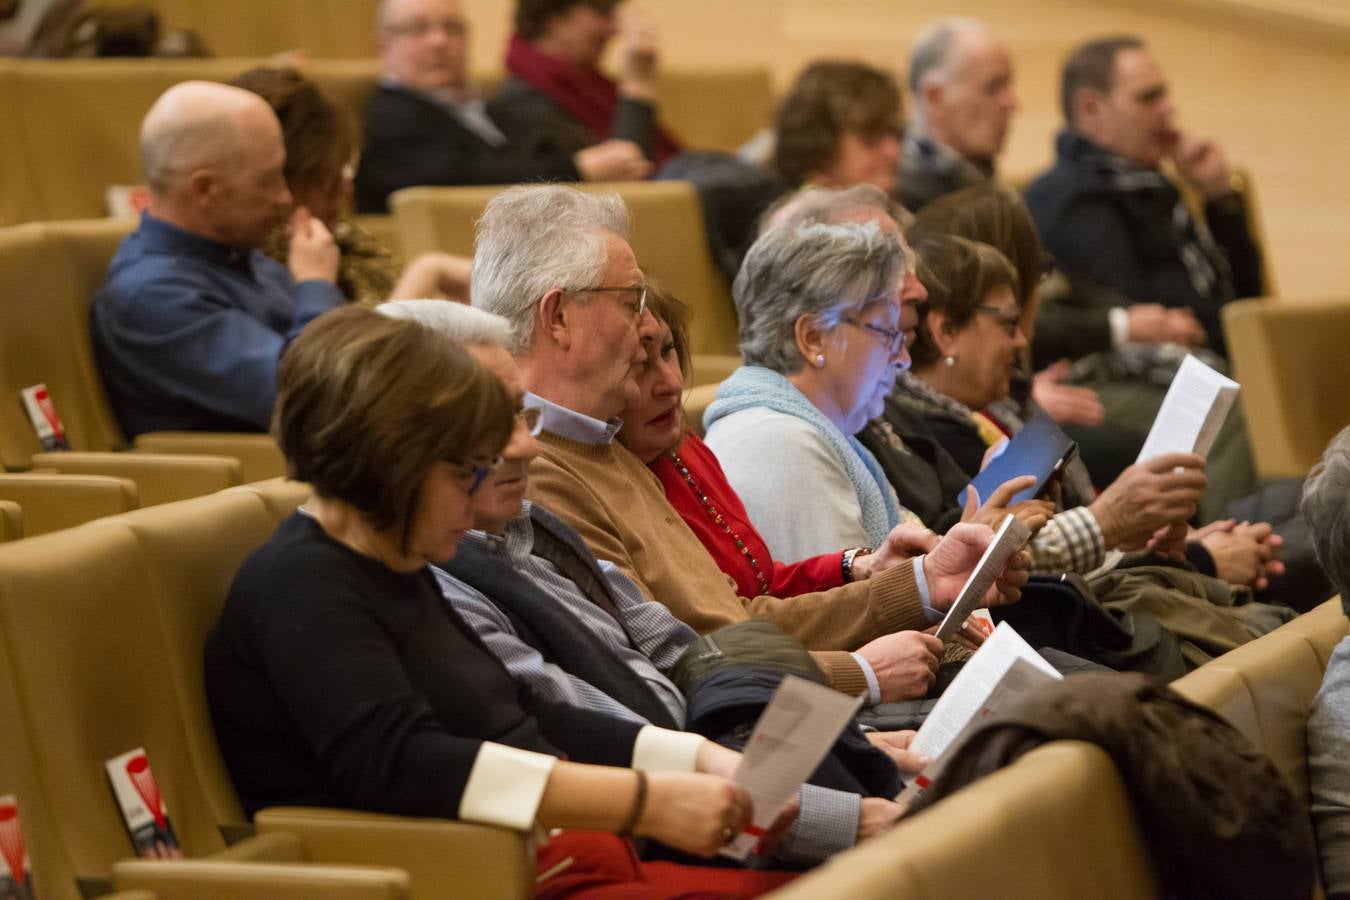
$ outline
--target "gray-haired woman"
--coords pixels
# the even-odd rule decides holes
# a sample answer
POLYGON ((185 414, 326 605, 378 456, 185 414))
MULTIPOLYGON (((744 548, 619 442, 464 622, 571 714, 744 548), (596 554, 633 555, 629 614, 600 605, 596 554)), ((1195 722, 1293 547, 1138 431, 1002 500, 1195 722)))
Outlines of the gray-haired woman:
POLYGON ((763 234, 750 249, 734 285, 744 365, 725 381, 705 416, 706 439, 776 559, 795 560, 844 547, 877 547, 905 514, 873 456, 853 436, 880 413, 895 380, 897 367, 907 360, 898 294, 907 261, 894 231, 875 221, 864 224, 807 224, 777 228, 763 234))

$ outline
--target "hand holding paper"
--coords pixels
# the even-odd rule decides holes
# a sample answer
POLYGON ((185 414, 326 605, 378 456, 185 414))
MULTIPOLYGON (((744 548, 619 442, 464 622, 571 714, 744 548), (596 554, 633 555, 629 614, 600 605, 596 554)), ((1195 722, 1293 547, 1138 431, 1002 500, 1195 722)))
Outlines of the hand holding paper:
MULTIPOLYGON (((994 533, 986 526, 961 523, 952 527, 935 549, 924 557, 924 572, 933 606, 940 610, 948 609, 964 589, 970 576, 994 539, 994 533)), ((1019 523, 1017 529, 1020 540, 1002 560, 980 596, 966 613, 961 616, 961 622, 976 607, 1011 603, 1020 598, 1020 591, 1029 578, 1029 560, 1015 552, 1026 540, 1031 532, 1019 523)))
POLYGON ((951 605, 936 634, 944 643, 952 638, 964 625, 966 620, 977 607, 986 604, 990 590, 997 591, 996 582, 1010 559, 1017 553, 1030 537, 1030 531, 1013 516, 1008 515, 974 567, 951 605))
POLYGON ((734 781, 747 792, 753 803, 753 823, 720 852, 742 860, 753 851, 759 838, 768 835, 781 824, 779 817, 806 778, 814 771, 861 704, 861 698, 850 698, 822 685, 793 676, 785 676, 768 708, 761 715, 749 740, 734 781))

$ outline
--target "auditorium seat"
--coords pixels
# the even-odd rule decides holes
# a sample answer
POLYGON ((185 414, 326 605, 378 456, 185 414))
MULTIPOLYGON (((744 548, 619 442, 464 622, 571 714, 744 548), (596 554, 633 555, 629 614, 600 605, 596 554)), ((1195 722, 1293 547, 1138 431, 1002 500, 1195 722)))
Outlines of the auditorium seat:
POLYGON ((1236 379, 1243 385, 1242 397, 1258 473, 1265 478, 1302 477, 1319 458, 1333 436, 1350 422, 1350 391, 1346 390, 1345 367, 1340 363, 1350 342, 1350 298, 1343 297, 1318 301, 1280 302, 1272 300, 1242 300, 1223 307, 1223 324, 1236 379))
POLYGON ((686 391, 683 406, 688 427, 701 437, 706 433, 703 424, 703 417, 707 408, 715 398, 718 384, 714 383, 696 386, 686 391))
MULTIPOLYGON (((114 865, 131 850, 105 781, 103 761, 138 746, 145 746, 180 840, 189 858, 220 854, 228 840, 248 831, 214 743, 201 682, 201 640, 218 613, 233 573, 242 560, 306 494, 303 486, 278 481, 133 512, 0 547, 0 644, 12 663, 0 691, 13 687, 26 752, 40 785, 41 802, 62 814, 42 828, 65 858, 58 881, 64 890, 80 877, 93 887, 107 887, 114 865)), ((276 861, 275 849, 288 833, 299 840, 305 861, 391 866, 412 875, 412 897, 443 896, 447 885, 493 886, 498 896, 527 896, 533 877, 529 841, 517 833, 460 823, 425 822, 342 811, 279 810, 267 819, 266 834, 238 845, 233 854, 276 861)), ((158 874, 151 866, 117 867, 118 887, 144 887, 158 874)), ((9 749, 10 729, 1 729, 0 752, 9 749)))
MULTIPOLYGON (((735 354, 737 343, 736 317, 726 281, 712 260, 698 198, 691 184, 683 182, 665 181, 582 185, 588 191, 615 191, 623 198, 632 216, 630 243, 643 272, 662 281, 691 308, 690 347, 693 354, 735 354)), ((465 255, 473 254, 475 223, 490 199, 506 188, 502 186, 472 187, 409 188, 391 195, 391 203, 404 252, 410 255, 435 250, 465 255)))
POLYGON ((46 385, 74 452, 44 453, 20 403, 0 404, 0 464, 13 471, 39 466, 65 472, 125 477, 137 482, 142 506, 204 494, 236 483, 278 475, 285 468, 274 442, 266 435, 161 434, 144 436, 138 444, 143 449, 176 452, 110 453, 124 444, 104 394, 88 332, 88 304, 103 281, 107 266, 119 242, 132 229, 132 223, 109 219, 24 225, 0 230, 0 321, 0 391, 16 399, 21 389, 41 382, 46 385))
POLYGON ((75 475, 40 472, 0 474, 0 500, 12 502, 22 511, 22 534, 33 536, 74 526, 99 518, 123 513, 137 508, 139 504, 136 484, 132 480, 99 475, 75 475))
POLYGON ((12 500, 0 499, 0 542, 16 540, 23 536, 22 510, 20 505, 12 500))
POLYGON ((1009 766, 956 793, 861 846, 841 854, 772 895, 777 900, 804 900, 822 897, 846 897, 850 900, 945 900, 956 897, 998 897, 1002 900, 1091 897, 1106 900, 1159 896, 1158 885, 1125 791, 1110 758, 1096 746, 1078 742, 1054 742, 1032 751, 1009 766))

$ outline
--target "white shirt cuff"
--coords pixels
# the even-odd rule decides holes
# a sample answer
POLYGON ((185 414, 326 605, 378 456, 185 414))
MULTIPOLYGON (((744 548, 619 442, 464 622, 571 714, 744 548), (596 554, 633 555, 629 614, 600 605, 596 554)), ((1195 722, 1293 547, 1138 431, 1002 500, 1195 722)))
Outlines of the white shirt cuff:
POLYGON ((538 807, 554 766, 558 760, 552 756, 485 741, 478 751, 461 799, 458 819, 495 825, 527 832, 533 827, 538 807))
POLYGON ((924 555, 919 555, 911 560, 917 589, 923 610, 929 622, 934 623, 940 622, 944 617, 944 613, 933 608, 931 601, 931 595, 923 568, 924 555))
POLYGON ((631 768, 652 771, 696 772, 697 756, 705 738, 698 734, 674 731, 647 724, 640 730, 634 744, 631 768))
POLYGON ((850 656, 856 661, 863 673, 868 687, 868 706, 874 706, 881 703, 881 698, 879 682, 871 665, 860 653, 854 652, 850 656))
POLYGON ((1108 318, 1112 348, 1117 348, 1129 342, 1130 336, 1129 315, 1127 309, 1123 307, 1113 307, 1108 310, 1108 318))

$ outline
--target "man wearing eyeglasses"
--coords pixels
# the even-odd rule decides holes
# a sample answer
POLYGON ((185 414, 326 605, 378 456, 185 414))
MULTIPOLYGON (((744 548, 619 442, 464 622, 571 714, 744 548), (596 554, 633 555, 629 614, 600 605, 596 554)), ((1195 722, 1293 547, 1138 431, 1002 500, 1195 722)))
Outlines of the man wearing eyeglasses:
POLYGON ((469 80, 467 65, 468 25, 455 0, 385 0, 378 6, 378 41, 382 62, 381 81, 366 109, 364 149, 354 188, 358 212, 386 212, 388 195, 401 188, 418 185, 506 184, 548 180, 624 181, 645 178, 651 167, 636 144, 628 141, 606 141, 573 154, 546 147, 514 146, 488 115, 480 89, 469 80))

